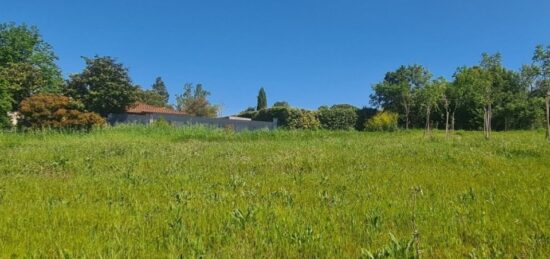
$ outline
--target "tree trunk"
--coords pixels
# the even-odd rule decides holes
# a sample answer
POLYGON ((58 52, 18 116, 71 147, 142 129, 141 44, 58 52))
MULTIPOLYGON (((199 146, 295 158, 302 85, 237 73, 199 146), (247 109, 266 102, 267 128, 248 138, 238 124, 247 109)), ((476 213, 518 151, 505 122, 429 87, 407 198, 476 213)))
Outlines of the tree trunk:
POLYGON ((504 131, 508 131, 508 121, 510 121, 510 119, 508 119, 508 115, 507 115, 505 116, 504 117, 504 131))
POLYGON ((486 105, 484 108, 483 106, 483 134, 485 137, 485 139, 489 139, 489 133, 488 135, 489 129, 487 126, 487 121, 489 117, 489 110, 486 105))
POLYGON ((410 112, 408 107, 405 108, 406 118, 406 130, 410 129, 409 128, 409 114, 410 112))
POLYGON ((455 112, 454 109, 451 115, 451 130, 454 135, 455 127, 455 112))
POLYGON ((493 120, 493 105, 491 104, 489 104, 489 116, 487 118, 487 128, 490 130, 487 132, 489 137, 487 138, 491 138, 491 133, 493 130, 491 121, 493 120))
POLYGON ((446 138, 449 138, 449 111, 447 107, 446 112, 446 121, 445 130, 446 138))
POLYGON ((486 106, 484 107, 484 111, 483 126, 484 136, 487 140, 489 138, 488 131, 488 122, 487 124, 488 118, 488 106, 486 106))
POLYGON ((430 108, 427 108, 426 111, 426 120, 425 131, 425 135, 430 135, 430 108))

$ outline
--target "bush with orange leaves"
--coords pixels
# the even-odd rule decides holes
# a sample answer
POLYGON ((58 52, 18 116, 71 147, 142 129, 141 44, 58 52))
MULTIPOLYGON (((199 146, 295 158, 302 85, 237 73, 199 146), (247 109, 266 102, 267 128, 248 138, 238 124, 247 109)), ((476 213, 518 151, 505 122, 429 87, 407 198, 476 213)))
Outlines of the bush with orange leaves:
POLYGON ((105 119, 96 113, 84 111, 84 105, 80 102, 68 97, 64 96, 48 94, 41 94, 26 98, 19 104, 19 111, 20 119, 18 123, 22 128, 39 129, 50 128, 55 129, 89 130, 95 126, 101 126, 105 124, 105 119))

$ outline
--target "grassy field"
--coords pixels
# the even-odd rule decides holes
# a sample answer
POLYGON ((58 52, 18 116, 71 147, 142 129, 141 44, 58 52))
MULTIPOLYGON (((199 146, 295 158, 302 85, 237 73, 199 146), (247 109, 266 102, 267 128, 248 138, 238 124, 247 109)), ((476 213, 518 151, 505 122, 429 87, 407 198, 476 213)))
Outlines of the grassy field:
POLYGON ((452 140, 445 140, 440 131, 433 139, 425 139, 420 131, 389 133, 298 131, 235 133, 197 128, 181 128, 122 126, 85 133, 0 133, 0 257, 20 256, 73 257, 238 257, 365 257, 396 253, 413 255, 417 249, 422 257, 542 257, 550 255, 550 143, 544 141, 544 132, 518 132, 496 133, 491 141, 485 141, 481 132, 458 132, 452 140))

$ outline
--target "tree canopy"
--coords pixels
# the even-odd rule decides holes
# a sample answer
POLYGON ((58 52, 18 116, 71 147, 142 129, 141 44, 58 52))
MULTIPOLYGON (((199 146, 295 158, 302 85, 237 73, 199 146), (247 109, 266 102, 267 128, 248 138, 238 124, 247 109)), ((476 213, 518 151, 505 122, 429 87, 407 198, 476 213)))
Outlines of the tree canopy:
POLYGON ((291 107, 289 103, 285 101, 278 101, 274 103, 273 102, 273 107, 287 107, 287 108, 291 107))
POLYGON ((152 90, 162 98, 163 106, 168 106, 169 104, 169 94, 168 92, 165 84, 161 77, 157 77, 155 80, 155 83, 151 86, 152 90))
POLYGON ((386 73, 384 80, 373 87, 374 92, 371 96, 371 103, 384 109, 385 110, 392 111, 402 115, 402 118, 405 123, 405 127, 408 129, 411 122, 410 114, 415 105, 414 100, 414 94, 416 90, 425 86, 431 80, 431 74, 427 69, 420 65, 412 65, 408 66, 401 66, 395 71, 386 73))
POLYGON ((267 107, 267 98, 266 93, 263 87, 261 88, 260 88, 257 99, 257 105, 256 109, 259 110, 266 109, 267 107))
POLYGON ((110 113, 118 113, 123 112, 126 108, 137 100, 137 88, 133 85, 128 73, 127 68, 113 58, 108 56, 96 56, 93 58, 84 58, 86 65, 85 69, 80 73, 71 75, 69 80, 66 94, 74 98, 82 101, 87 109, 100 114, 105 117, 110 113))
POLYGON ((60 70, 56 64, 57 57, 54 53, 51 45, 44 41, 38 29, 34 26, 18 25, 11 23, 2 23, 0 26, 0 77, 4 79, 11 97, 12 105, 12 109, 15 109, 24 98, 40 93, 59 93, 62 91, 63 81, 60 70))
POLYGON ((194 116, 217 117, 219 110, 219 106, 213 105, 208 101, 207 97, 210 96, 210 92, 206 91, 201 84, 197 84, 194 89, 191 83, 184 84, 183 95, 176 95, 177 107, 178 110, 194 116))
POLYGON ((7 115, 7 114, 10 110, 11 112, 12 102, 11 96, 9 92, 7 80, 3 78, 0 77, 0 129, 4 128, 8 128, 11 125, 10 120, 7 115))

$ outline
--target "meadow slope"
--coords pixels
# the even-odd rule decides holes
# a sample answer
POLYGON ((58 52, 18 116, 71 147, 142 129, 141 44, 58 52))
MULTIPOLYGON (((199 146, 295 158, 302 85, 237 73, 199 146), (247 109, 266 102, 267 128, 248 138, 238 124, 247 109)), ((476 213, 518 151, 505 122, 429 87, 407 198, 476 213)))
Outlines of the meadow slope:
POLYGON ((397 243, 404 247, 417 230, 416 246, 423 257, 498 257, 503 256, 542 257, 550 253, 550 143, 544 141, 544 132, 517 132, 495 133, 492 140, 486 142, 480 132, 459 132, 452 140, 445 140, 440 131, 434 139, 425 139, 420 131, 389 133, 290 131, 235 133, 199 128, 178 128, 133 126, 122 126, 85 133, 0 133, 0 257, 18 256, 131 257, 291 257, 357 257, 398 250, 397 243))

